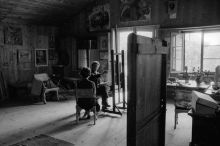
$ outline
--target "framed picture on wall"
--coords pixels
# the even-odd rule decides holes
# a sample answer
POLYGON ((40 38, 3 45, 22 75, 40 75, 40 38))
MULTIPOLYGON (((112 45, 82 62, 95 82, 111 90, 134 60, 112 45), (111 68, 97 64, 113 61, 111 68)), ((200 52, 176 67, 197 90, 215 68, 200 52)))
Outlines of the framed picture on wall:
POLYGON ((99 55, 100 59, 101 60, 108 60, 108 50, 100 50, 99 53, 100 57, 99 55))
POLYGON ((35 65, 36 67, 43 66, 48 66, 48 50, 46 49, 35 49, 35 65))
POLYGON ((10 26, 6 26, 8 27, 4 27, 4 42, 5 44, 16 45, 21 45, 23 44, 22 35, 22 29, 18 27, 10 26))
POLYGON ((102 36, 101 35, 99 39, 100 43, 100 50, 108 50, 108 36, 106 35, 102 36))
POLYGON ((109 30, 110 28, 110 6, 109 4, 105 4, 103 5, 99 5, 93 8, 89 13, 88 20, 89 18, 89 31, 98 31, 109 30))
POLYGON ((31 62, 31 50, 27 50, 23 49, 22 50, 18 50, 18 62, 20 63, 24 63, 31 62))

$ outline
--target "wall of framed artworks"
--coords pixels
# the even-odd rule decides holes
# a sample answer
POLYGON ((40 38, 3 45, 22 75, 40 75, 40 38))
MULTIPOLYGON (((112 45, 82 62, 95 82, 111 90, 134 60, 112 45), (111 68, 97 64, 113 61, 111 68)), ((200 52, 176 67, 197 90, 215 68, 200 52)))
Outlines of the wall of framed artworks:
POLYGON ((54 27, 42 26, 37 26, 29 25, 14 23, 0 23, 0 69, 3 73, 8 83, 10 84, 22 82, 31 81, 34 73, 45 72, 52 72, 51 66, 57 62, 57 56, 55 48, 55 34, 58 29, 54 27))

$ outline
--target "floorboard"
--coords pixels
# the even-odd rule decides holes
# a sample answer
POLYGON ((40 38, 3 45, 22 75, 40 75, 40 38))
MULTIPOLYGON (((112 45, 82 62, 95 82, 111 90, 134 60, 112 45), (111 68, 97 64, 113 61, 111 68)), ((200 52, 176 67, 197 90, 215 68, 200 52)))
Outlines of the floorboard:
MULTIPOLYGON (((114 114, 104 113, 99 113, 98 119, 96 125, 93 125, 93 119, 80 121, 80 122, 77 126, 75 119, 75 99, 69 99, 65 101, 50 101, 45 105, 41 103, 29 104, 21 104, 21 103, 5 105, 5 106, 0 108, 0 146, 6 146, 15 143, 40 134, 45 134, 53 137, 59 139, 72 143, 78 146, 126 146, 126 123, 127 115, 125 110, 122 116, 114 114)), ((191 118, 185 113, 179 115, 179 123, 176 130, 173 129, 174 123, 174 106, 172 101, 168 101, 167 106, 166 129, 166 146, 188 146, 191 139, 191 118)))

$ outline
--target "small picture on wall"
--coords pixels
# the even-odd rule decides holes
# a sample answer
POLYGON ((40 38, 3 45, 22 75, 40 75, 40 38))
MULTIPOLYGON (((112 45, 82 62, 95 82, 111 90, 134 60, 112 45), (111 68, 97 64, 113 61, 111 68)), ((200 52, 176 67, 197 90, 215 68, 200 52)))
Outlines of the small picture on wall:
POLYGON ((172 19, 176 19, 177 15, 177 1, 175 0, 169 0, 168 3, 168 8, 169 18, 172 19))
POLYGON ((108 36, 101 36, 100 39, 100 50, 108 50, 108 36))
POLYGON ((20 63, 31 62, 31 51, 29 50, 18 50, 18 62, 20 63))
POLYGON ((48 64, 48 50, 46 49, 36 49, 35 52, 35 66, 38 66, 36 67, 41 66, 47 66, 48 64))

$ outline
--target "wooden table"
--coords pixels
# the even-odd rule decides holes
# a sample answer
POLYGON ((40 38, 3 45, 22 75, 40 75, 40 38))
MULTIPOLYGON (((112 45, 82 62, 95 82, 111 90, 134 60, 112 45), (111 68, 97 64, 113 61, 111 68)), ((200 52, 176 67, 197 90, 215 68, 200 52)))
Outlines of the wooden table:
POLYGON ((181 91, 190 92, 194 90, 204 93, 210 86, 210 84, 205 84, 204 82, 199 84, 195 83, 197 82, 193 80, 188 80, 190 81, 186 83, 185 80, 180 80, 177 82, 172 83, 168 82, 167 85, 167 97, 173 99, 177 98, 176 97, 176 92, 177 90, 181 91))
POLYGON ((195 83, 197 82, 193 80, 189 80, 188 82, 185 82, 185 80, 179 80, 178 82, 172 83, 167 83, 167 87, 170 88, 184 89, 189 90, 204 91, 210 87, 210 84, 206 84, 203 82, 199 84, 195 83))

